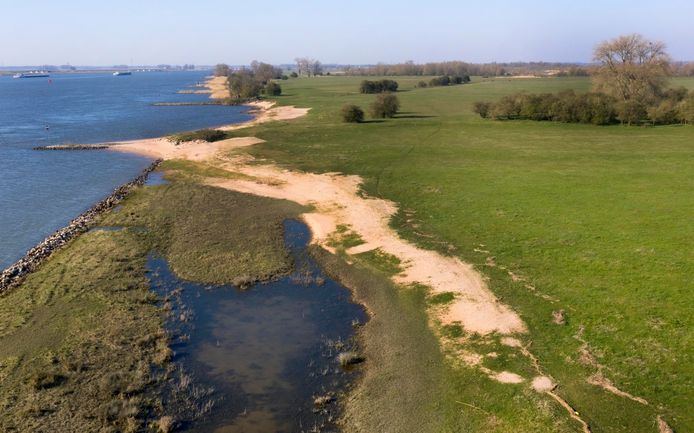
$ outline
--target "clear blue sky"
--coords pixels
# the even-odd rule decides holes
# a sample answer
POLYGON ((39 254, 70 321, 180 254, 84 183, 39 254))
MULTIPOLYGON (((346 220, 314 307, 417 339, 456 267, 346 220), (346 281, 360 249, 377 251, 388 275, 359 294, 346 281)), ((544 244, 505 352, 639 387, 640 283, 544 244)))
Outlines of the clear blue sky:
POLYGON ((172 63, 214 64, 220 62, 245 65, 254 59, 275 63, 287 63, 299 56, 315 57, 326 63, 367 63, 405 61, 464 60, 474 62, 530 60, 562 61, 590 61, 593 46, 599 41, 625 33, 639 32, 649 38, 665 41, 674 59, 694 61, 694 0, 527 0, 523 1, 475 0, 394 1, 390 0, 314 1, 309 0, 257 1, 221 0, 2 0, 0 14, 0 65, 51 64, 108 65, 126 63, 143 64, 172 63))

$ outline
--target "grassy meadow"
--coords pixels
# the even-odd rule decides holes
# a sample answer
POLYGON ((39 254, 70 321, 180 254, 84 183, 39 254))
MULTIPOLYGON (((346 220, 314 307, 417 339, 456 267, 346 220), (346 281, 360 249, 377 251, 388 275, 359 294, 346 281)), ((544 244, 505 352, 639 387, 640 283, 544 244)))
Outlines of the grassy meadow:
MULTIPOLYGON (((366 194, 396 201, 401 209, 392 222, 393 228, 412 242, 474 263, 498 297, 521 314, 530 331, 520 339, 537 359, 539 368, 559 384, 556 390, 590 426, 592 433, 657 432, 659 415, 677 432, 694 431, 694 381, 693 254, 694 234, 690 222, 694 209, 694 127, 602 127, 526 121, 499 122, 481 119, 470 110, 476 100, 492 100, 517 91, 552 92, 565 89, 588 90, 591 82, 583 78, 539 79, 474 79, 471 85, 415 89, 420 77, 399 77, 402 112, 395 118, 348 125, 339 119, 342 106, 350 102, 366 109, 375 96, 358 94, 360 77, 318 77, 283 81, 280 104, 313 108, 306 117, 286 122, 272 122, 230 133, 238 136, 256 135, 267 142, 240 150, 292 169, 362 175, 366 194), (609 392, 589 382, 598 378, 649 404, 609 392), (552 320, 562 310, 563 324, 552 320)), ((209 178, 234 178, 240 176, 212 164, 176 160, 163 163, 170 184, 139 188, 118 210, 104 215, 98 225, 124 227, 120 230, 88 232, 54 255, 19 288, 0 297, 0 410, 0 431, 165 431, 158 423, 168 414, 155 392, 166 379, 170 350, 162 325, 165 309, 149 288, 146 272, 146 255, 153 251, 164 255, 177 275, 188 280, 244 286, 285 273, 291 265, 282 240, 282 221, 307 211, 295 203, 252 196, 202 185, 209 178)), ((426 312, 451 300, 446 294, 431 297, 426 287, 398 287, 387 278, 403 267, 396 258, 371 252, 348 257, 344 249, 360 240, 345 227, 335 242, 337 256, 315 247, 312 252, 325 271, 352 289, 355 299, 367 306, 372 318, 360 328, 360 348, 366 360, 361 378, 348 395, 337 398, 344 409, 342 424, 346 432, 486 432, 582 432, 581 426, 549 395, 533 391, 528 383, 502 384, 458 360, 459 349, 486 355, 482 365, 494 371, 510 370, 529 380, 538 373, 531 359, 518 349, 501 345, 499 336, 462 335, 460 327, 439 327, 426 312)), ((678 80, 677 84, 694 88, 694 80, 678 80)))
MULTIPOLYGON (((255 156, 291 168, 317 172, 336 171, 363 176, 365 193, 397 202, 401 210, 392 223, 402 236, 418 244, 463 258, 489 277, 491 290, 520 313, 531 331, 522 339, 539 361, 541 368, 559 382, 557 393, 566 399, 590 425, 593 432, 657 432, 656 416, 661 416, 677 431, 694 431, 694 357, 693 340, 694 264, 692 219, 694 198, 694 126, 641 127, 598 126, 525 121, 501 122, 481 119, 470 110, 476 100, 492 100, 516 91, 553 92, 565 89, 589 90, 588 78, 494 79, 473 78, 472 85, 415 89, 420 77, 397 77, 402 112, 397 118, 354 124, 341 123, 340 108, 350 102, 366 109, 375 96, 358 94, 360 77, 318 77, 282 81, 284 95, 276 99, 282 104, 313 108, 307 117, 286 123, 271 123, 236 132, 240 135, 254 134, 268 142, 248 150, 255 156), (648 401, 648 405, 611 393, 587 381, 598 377, 611 382, 620 390, 648 401), (553 324, 553 312, 563 310, 565 324, 553 324)), ((476 405, 503 425, 530 400, 521 385, 481 385, 476 405)), ((490 341, 474 342, 461 343, 482 352, 498 351, 499 357, 485 361, 490 367, 528 373, 528 361, 490 341)), ((550 427, 515 421, 500 428, 480 427, 482 431, 530 431, 559 431, 560 426, 550 427)), ((463 396, 466 384, 484 381, 463 368, 455 380, 463 396)), ((672 84, 694 88, 694 80, 681 79, 672 84)), ((456 411, 476 412, 461 405, 456 411)))

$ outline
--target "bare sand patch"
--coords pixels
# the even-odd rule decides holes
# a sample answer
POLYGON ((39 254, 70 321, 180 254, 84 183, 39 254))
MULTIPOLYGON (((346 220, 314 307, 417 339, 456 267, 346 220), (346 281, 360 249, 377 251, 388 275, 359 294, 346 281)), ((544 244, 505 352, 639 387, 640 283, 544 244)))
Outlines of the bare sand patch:
POLYGON ((598 386, 615 395, 635 401, 644 405, 649 405, 648 401, 642 398, 623 391, 618 388, 607 378, 600 371, 594 374, 587 379, 588 383, 593 385, 598 386))
POLYGON ((526 328, 520 317, 507 306, 498 301, 489 289, 481 275, 470 265, 454 257, 445 257, 436 252, 420 248, 400 238, 389 226, 390 218, 398 211, 395 203, 386 200, 367 197, 360 192, 361 178, 357 176, 347 176, 334 173, 318 174, 284 170, 271 165, 232 164, 229 168, 261 181, 242 179, 210 181, 212 185, 233 190, 269 197, 294 201, 304 205, 311 205, 316 209, 304 219, 313 232, 313 243, 329 248, 330 236, 339 224, 348 226, 365 241, 358 248, 359 252, 379 249, 400 259, 405 272, 394 277, 395 282, 405 285, 423 284, 431 288, 433 293, 455 292, 458 296, 442 311, 440 319, 443 324, 460 323, 467 332, 484 335, 494 332, 502 334, 524 333, 526 328), (276 182, 266 182, 272 178, 276 182))
POLYGON ((674 431, 661 416, 657 416, 657 421, 659 432, 660 433, 674 433, 674 431))
MULTIPOLYGON (((166 159, 188 159, 196 161, 201 161, 210 159, 222 152, 235 148, 245 147, 263 142, 263 140, 253 137, 240 137, 214 142, 195 141, 176 144, 164 137, 158 138, 105 143, 112 150, 133 153, 148 157, 166 159)), ((252 112, 257 115, 253 120, 246 122, 224 126, 215 129, 226 131, 236 130, 271 121, 280 120, 291 120, 306 115, 310 109, 291 106, 274 107, 275 101, 257 101, 246 104, 252 107, 252 112)))
POLYGON ((257 115, 253 120, 244 123, 224 126, 216 129, 224 131, 236 130, 272 121, 285 121, 295 119, 306 115, 311 108, 300 108, 292 106, 284 106, 274 107, 275 101, 255 101, 244 105, 252 106, 252 112, 257 115))
POLYGON ((538 392, 545 392, 552 391, 556 386, 550 378, 546 376, 537 376, 532 380, 531 385, 534 390, 538 392))
POLYGON ((160 138, 128 141, 112 143, 109 148, 116 151, 132 153, 154 158, 169 159, 186 159, 196 161, 202 161, 211 159, 221 152, 236 148, 244 147, 263 142, 263 140, 253 137, 240 137, 215 142, 195 141, 176 144, 166 138, 160 138))
POLYGON ((523 378, 517 374, 510 372, 506 371, 502 371, 492 376, 493 379, 501 383, 514 384, 518 384, 524 382, 523 378))

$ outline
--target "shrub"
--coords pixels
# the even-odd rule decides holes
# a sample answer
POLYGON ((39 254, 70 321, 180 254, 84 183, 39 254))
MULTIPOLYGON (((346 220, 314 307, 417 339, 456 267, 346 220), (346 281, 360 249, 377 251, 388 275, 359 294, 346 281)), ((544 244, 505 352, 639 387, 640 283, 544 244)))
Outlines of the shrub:
POLYGON ((591 123, 595 125, 607 125, 615 122, 616 120, 615 103, 613 98, 607 95, 598 93, 590 94, 591 102, 590 106, 591 108, 591 123))
POLYGON ((429 85, 424 81, 419 81, 416 87, 421 88, 425 88, 429 85))
POLYGON ((341 112, 343 121, 347 123, 361 123, 364 119, 364 111, 357 105, 350 104, 343 107, 341 112))
POLYGON ((682 121, 686 123, 693 124, 694 122, 694 93, 682 101, 679 107, 679 117, 682 121))
POLYGON ((655 124, 673 124, 681 122, 679 106, 675 100, 666 99, 656 106, 650 107, 647 111, 648 118, 655 124))
POLYGON ((519 118, 521 110, 520 97, 519 95, 508 95, 501 98, 498 102, 493 105, 491 116, 497 120, 507 120, 519 118))
POLYGON ((470 82, 470 78, 469 75, 454 75, 456 76, 442 75, 444 76, 437 77, 430 80, 429 85, 433 87, 436 86, 442 86, 457 85, 464 84, 470 82))
POLYGON ((492 103, 488 102, 486 102, 478 101, 473 104, 473 111, 481 117, 485 119, 489 117, 490 111, 491 111, 492 103))
POLYGON ((174 142, 175 144, 179 144, 183 142, 196 141, 200 141, 213 142, 222 140, 227 138, 227 134, 223 131, 212 129, 204 129, 200 130, 181 133, 170 136, 170 141, 174 142))
POLYGON ((293 78, 297 78, 298 76, 297 72, 291 72, 290 77, 293 78))
POLYGON ((264 92, 267 96, 277 96, 281 95, 282 91, 281 87, 278 83, 271 81, 267 83, 265 87, 264 92))
POLYGON ((364 362, 364 358, 355 352, 340 352, 337 358, 338 362, 342 367, 346 367, 364 362))
POLYGON ((440 77, 431 79, 429 83, 429 86, 447 86, 449 85, 451 81, 449 76, 445 75, 440 77))
POLYGON ((284 73, 281 77, 281 80, 288 80, 289 78, 290 77, 285 74, 284 73))
POLYGON ((616 107, 617 117, 622 123, 629 125, 640 122, 647 119, 647 108, 645 104, 637 100, 629 100, 618 103, 616 107))
POLYGON ((374 102, 371 106, 371 113, 374 118, 391 118, 395 116, 399 110, 400 106, 399 100, 395 95, 386 93, 387 94, 379 94, 374 102))
POLYGON ((473 111, 483 118, 491 117, 497 120, 523 119, 539 121, 557 121, 571 123, 590 123, 598 125, 603 125, 614 123, 616 119, 615 101, 612 97, 599 93, 576 94, 573 90, 552 94, 526 94, 522 93, 505 96, 495 103, 483 102, 478 102, 473 105, 473 111))
POLYGON ((366 94, 370 94, 388 92, 396 92, 400 84, 393 80, 385 79, 384 80, 376 81, 365 80, 361 82, 360 88, 360 92, 366 94))

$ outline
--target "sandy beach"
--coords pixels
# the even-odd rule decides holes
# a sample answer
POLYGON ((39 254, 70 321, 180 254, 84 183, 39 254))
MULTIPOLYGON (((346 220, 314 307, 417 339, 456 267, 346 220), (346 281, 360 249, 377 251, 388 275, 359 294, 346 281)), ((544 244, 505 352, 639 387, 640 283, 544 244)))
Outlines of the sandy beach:
POLYGON ((209 90, 210 98, 215 99, 223 99, 230 98, 230 93, 227 84, 227 78, 219 76, 213 76, 208 79, 205 83, 205 87, 209 90))
MULTIPOLYGON (((214 142, 196 141, 177 144, 165 137, 149 139, 134 140, 99 144, 94 146, 108 146, 109 150, 133 153, 153 158, 172 159, 180 158, 200 161, 208 159, 223 151, 238 147, 246 147, 263 141, 254 137, 240 137, 214 142)), ((229 131, 241 129, 271 121, 280 120, 286 121, 298 118, 307 114, 310 109, 287 106, 274 107, 275 101, 257 101, 246 104, 251 107, 250 113, 255 114, 255 118, 247 122, 222 126, 216 129, 224 131, 229 131)))

